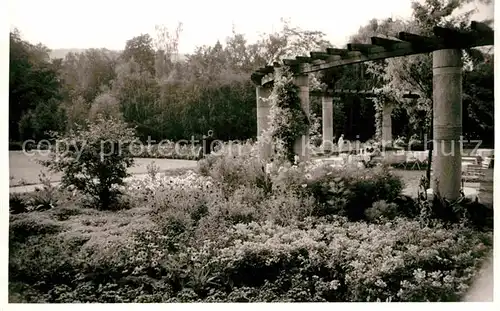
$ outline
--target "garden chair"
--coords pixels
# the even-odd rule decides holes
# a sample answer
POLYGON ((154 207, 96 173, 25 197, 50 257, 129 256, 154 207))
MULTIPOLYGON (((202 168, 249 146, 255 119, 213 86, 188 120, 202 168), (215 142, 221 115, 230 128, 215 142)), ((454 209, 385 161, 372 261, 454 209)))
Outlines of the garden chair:
POLYGON ((468 187, 476 189, 477 189, 479 192, 481 179, 485 176, 484 167, 483 169, 482 165, 476 164, 468 164, 465 169, 462 173, 462 187, 468 187))
POLYGON ((394 165, 397 167, 404 167, 406 163, 407 158, 406 154, 402 153, 404 154, 393 153, 395 154, 390 154, 386 156, 385 162, 390 165, 394 165))
POLYGON ((404 166, 405 171, 411 164, 412 171, 416 166, 420 171, 420 162, 413 152, 408 152, 406 156, 406 160, 404 166))
POLYGON ((485 169, 490 169, 488 168, 493 167, 494 161, 494 157, 492 156, 487 156, 489 157, 485 157, 481 164, 484 170, 485 169))
POLYGON ((477 165, 477 164, 481 164, 479 162, 480 156, 479 159, 475 156, 463 156, 462 158, 462 162, 465 162, 477 165))

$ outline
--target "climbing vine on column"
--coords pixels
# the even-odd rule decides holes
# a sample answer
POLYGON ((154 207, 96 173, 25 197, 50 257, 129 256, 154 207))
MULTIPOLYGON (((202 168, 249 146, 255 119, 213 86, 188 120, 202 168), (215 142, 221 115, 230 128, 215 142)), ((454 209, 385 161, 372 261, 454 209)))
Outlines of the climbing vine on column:
POLYGON ((294 83, 293 75, 289 68, 283 67, 275 74, 274 85, 270 98, 271 102, 270 125, 270 134, 273 142, 273 146, 278 156, 282 157, 286 160, 293 162, 295 158, 294 147, 294 142, 302 136, 307 134, 309 129, 309 121, 306 114, 301 107, 301 101, 299 95, 299 88, 294 83))
POLYGON ((382 140, 382 130, 383 110, 384 98, 381 96, 376 96, 373 101, 375 106, 375 138, 378 142, 382 140))

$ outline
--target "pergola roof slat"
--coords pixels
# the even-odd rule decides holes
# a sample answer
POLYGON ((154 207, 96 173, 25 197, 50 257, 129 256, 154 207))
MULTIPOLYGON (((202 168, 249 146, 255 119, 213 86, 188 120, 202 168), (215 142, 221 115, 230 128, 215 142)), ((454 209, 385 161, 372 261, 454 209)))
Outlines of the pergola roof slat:
POLYGON ((296 59, 299 63, 308 63, 312 61, 311 57, 299 56, 297 56, 296 59))
POLYGON ((382 47, 370 44, 348 43, 347 46, 349 51, 359 51, 365 54, 375 50, 378 49, 380 50, 381 48, 382 47))
POLYGON ((310 52, 310 56, 312 59, 327 60, 331 55, 325 52, 316 52, 312 51, 314 52, 310 52))
POLYGON ((283 59, 283 63, 288 66, 298 65, 300 62, 298 60, 294 59, 283 59))
POLYGON ((350 51, 346 49, 330 48, 326 48, 327 54, 334 55, 338 55, 342 56, 347 55, 347 53, 350 51))
POLYGON ((415 34, 406 32, 399 32, 398 34, 398 38, 404 41, 410 42, 410 43, 415 46, 430 47, 435 47, 440 45, 441 42, 442 41, 436 38, 428 37, 415 34))
POLYGON ((383 49, 390 50, 391 50, 394 45, 404 43, 404 41, 391 39, 387 38, 380 37, 374 36, 376 37, 371 37, 371 41, 372 45, 381 46, 385 48, 383 49))

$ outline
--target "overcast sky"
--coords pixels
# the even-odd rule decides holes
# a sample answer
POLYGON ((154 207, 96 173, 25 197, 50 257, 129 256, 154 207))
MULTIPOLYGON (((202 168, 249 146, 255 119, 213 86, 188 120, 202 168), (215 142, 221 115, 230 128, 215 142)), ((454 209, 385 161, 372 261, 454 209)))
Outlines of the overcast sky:
MULTIPOLYGON (((310 30, 320 30, 327 34, 327 39, 337 46, 344 46, 350 35, 372 18, 399 17, 409 17, 411 13, 411 0, 320 0, 312 1, 254 0, 250 1, 210 0, 183 0, 177 1, 163 0, 117 1, 107 0, 8 0, 10 25, 19 29, 25 39, 33 43, 41 42, 52 49, 61 48, 94 48, 123 49, 127 40, 142 33, 150 33, 154 38, 154 25, 163 24, 174 30, 178 22, 184 23, 179 47, 180 53, 191 53, 196 46, 215 44, 218 39, 222 41, 231 34, 233 24, 238 32, 245 33, 248 40, 253 41, 257 39, 259 33, 272 31, 280 26, 280 18, 290 18, 292 25, 310 30)), ((492 17, 493 13, 491 9, 480 8, 480 18, 492 17)))

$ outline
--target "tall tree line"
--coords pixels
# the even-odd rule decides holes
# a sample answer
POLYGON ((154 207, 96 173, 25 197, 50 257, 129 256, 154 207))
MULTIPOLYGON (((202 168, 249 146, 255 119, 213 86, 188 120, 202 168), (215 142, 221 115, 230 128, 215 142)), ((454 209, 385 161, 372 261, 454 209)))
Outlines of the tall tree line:
MULTIPOLYGON (((211 128, 220 139, 247 139, 256 135, 255 87, 250 81, 250 75, 255 69, 281 59, 302 55, 331 46, 322 32, 299 29, 283 19, 281 30, 262 35, 257 42, 249 43, 242 34, 235 31, 223 42, 216 41, 213 45, 198 47, 184 59, 179 59, 178 43, 182 36, 182 24, 172 31, 163 26, 157 26, 154 36, 141 34, 125 42, 123 51, 117 52, 101 49, 88 49, 81 53, 69 53, 62 59, 49 59, 49 49, 42 44, 35 45, 24 40, 18 31, 10 33, 10 94, 9 103, 10 141, 48 138, 51 131, 66 131, 100 114, 117 116, 137 128, 139 136, 143 139, 187 139, 205 134, 211 128)), ((381 88, 398 105, 394 113, 395 132, 409 137, 429 130, 429 112, 432 105, 432 75, 430 55, 424 54, 414 56, 341 67, 316 74, 311 78, 333 88, 356 89, 381 88), (406 90, 422 95, 417 103, 409 103, 401 97, 406 90)), ((464 55, 467 65, 464 69, 464 133, 472 138, 493 139, 493 55, 471 49, 464 55)), ((426 0, 413 3, 413 17, 407 20, 395 19, 371 20, 350 38, 352 42, 367 42, 372 35, 393 35, 399 31, 407 31, 427 35, 436 24, 462 28, 469 24, 470 12, 453 16, 455 11, 471 0, 426 0)), ((372 101, 352 99, 337 103, 335 107, 336 134, 360 132, 366 140, 374 129, 352 128, 353 122, 361 125, 373 122, 374 109, 372 101)), ((313 99, 312 110, 321 117, 321 102, 313 99)))

